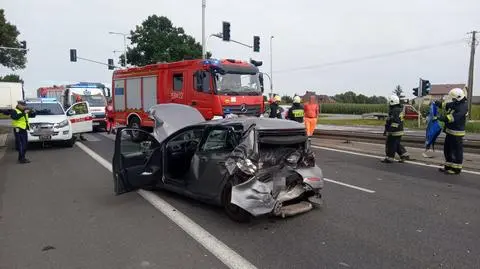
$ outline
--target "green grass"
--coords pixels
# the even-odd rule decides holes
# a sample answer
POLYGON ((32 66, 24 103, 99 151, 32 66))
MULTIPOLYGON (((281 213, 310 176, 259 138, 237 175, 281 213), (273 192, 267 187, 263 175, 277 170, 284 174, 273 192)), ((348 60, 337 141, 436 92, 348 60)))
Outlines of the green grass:
MULTIPOLYGON (((319 118, 318 123, 319 124, 335 125, 342 126, 379 126, 383 127, 385 125, 385 121, 373 119, 337 119, 319 118)), ((420 128, 418 126, 418 122, 415 120, 407 120, 404 124, 405 128, 411 129, 425 129, 426 127, 424 122, 422 121, 420 128)), ((480 133, 480 122, 468 122, 466 126, 466 131, 473 133, 480 133)))
POLYGON ((9 119, 10 117, 6 115, 0 113, 0 119, 9 119))

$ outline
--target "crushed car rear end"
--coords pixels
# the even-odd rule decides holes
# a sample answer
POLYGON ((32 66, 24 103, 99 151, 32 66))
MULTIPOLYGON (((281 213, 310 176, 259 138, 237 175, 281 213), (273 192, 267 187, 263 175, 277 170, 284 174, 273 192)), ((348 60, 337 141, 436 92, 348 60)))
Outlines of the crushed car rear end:
POLYGON ((254 216, 269 214, 283 217, 296 215, 312 210, 314 206, 322 205, 321 192, 324 184, 322 171, 315 163, 315 157, 310 147, 310 141, 305 133, 305 129, 302 124, 273 119, 260 119, 245 132, 240 143, 232 153, 226 164, 232 186, 230 203, 239 207, 254 216))

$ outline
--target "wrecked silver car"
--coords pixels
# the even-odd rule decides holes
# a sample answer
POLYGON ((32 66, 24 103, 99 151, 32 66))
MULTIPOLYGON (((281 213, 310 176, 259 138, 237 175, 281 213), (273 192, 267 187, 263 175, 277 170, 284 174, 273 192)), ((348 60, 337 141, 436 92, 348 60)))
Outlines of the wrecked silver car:
POLYGON ((116 137, 113 161, 114 188, 116 195, 142 188, 161 188, 209 203, 223 206, 230 219, 241 222, 248 221, 251 217, 269 214, 284 217, 306 212, 321 204, 321 191, 323 187, 323 178, 321 169, 315 164, 315 158, 303 125, 296 122, 276 119, 249 117, 205 121, 201 114, 193 107, 176 104, 160 104, 151 108, 149 112, 151 118, 155 120, 155 126, 152 134, 141 130, 124 128, 119 130, 116 137))

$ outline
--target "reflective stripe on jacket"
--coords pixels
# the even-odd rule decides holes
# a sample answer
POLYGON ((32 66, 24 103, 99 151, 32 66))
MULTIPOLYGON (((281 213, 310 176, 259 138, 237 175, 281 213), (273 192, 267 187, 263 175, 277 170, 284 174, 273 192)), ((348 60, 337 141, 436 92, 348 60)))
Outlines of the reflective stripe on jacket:
POLYGON ((19 128, 23 130, 27 130, 28 128, 28 115, 29 114, 25 113, 17 108, 15 108, 15 113, 18 115, 23 115, 19 118, 17 119, 13 119, 12 117, 12 127, 17 128, 19 128))
POLYGON ((389 114, 387 120, 385 124, 385 131, 387 135, 394 136, 403 136, 404 134, 404 116, 403 107, 400 105, 394 105, 396 106, 391 106, 389 110, 389 114))

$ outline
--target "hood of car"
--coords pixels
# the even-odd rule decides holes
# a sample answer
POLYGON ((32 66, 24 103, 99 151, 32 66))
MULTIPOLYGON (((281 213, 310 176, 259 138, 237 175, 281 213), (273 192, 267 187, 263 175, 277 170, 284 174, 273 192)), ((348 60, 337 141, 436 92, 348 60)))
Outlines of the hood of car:
POLYGON ((205 121, 204 117, 201 114, 197 109, 190 106, 179 104, 174 104, 171 103, 167 104, 159 104, 151 107, 148 112, 150 117, 155 121, 155 125, 153 134, 158 141, 161 142, 169 136, 175 132, 179 130, 188 126, 197 124, 205 121))
POLYGON ((67 119, 67 116, 65 115, 35 115, 37 116, 33 118, 29 118, 29 122, 32 123, 58 123, 62 121, 67 119))

